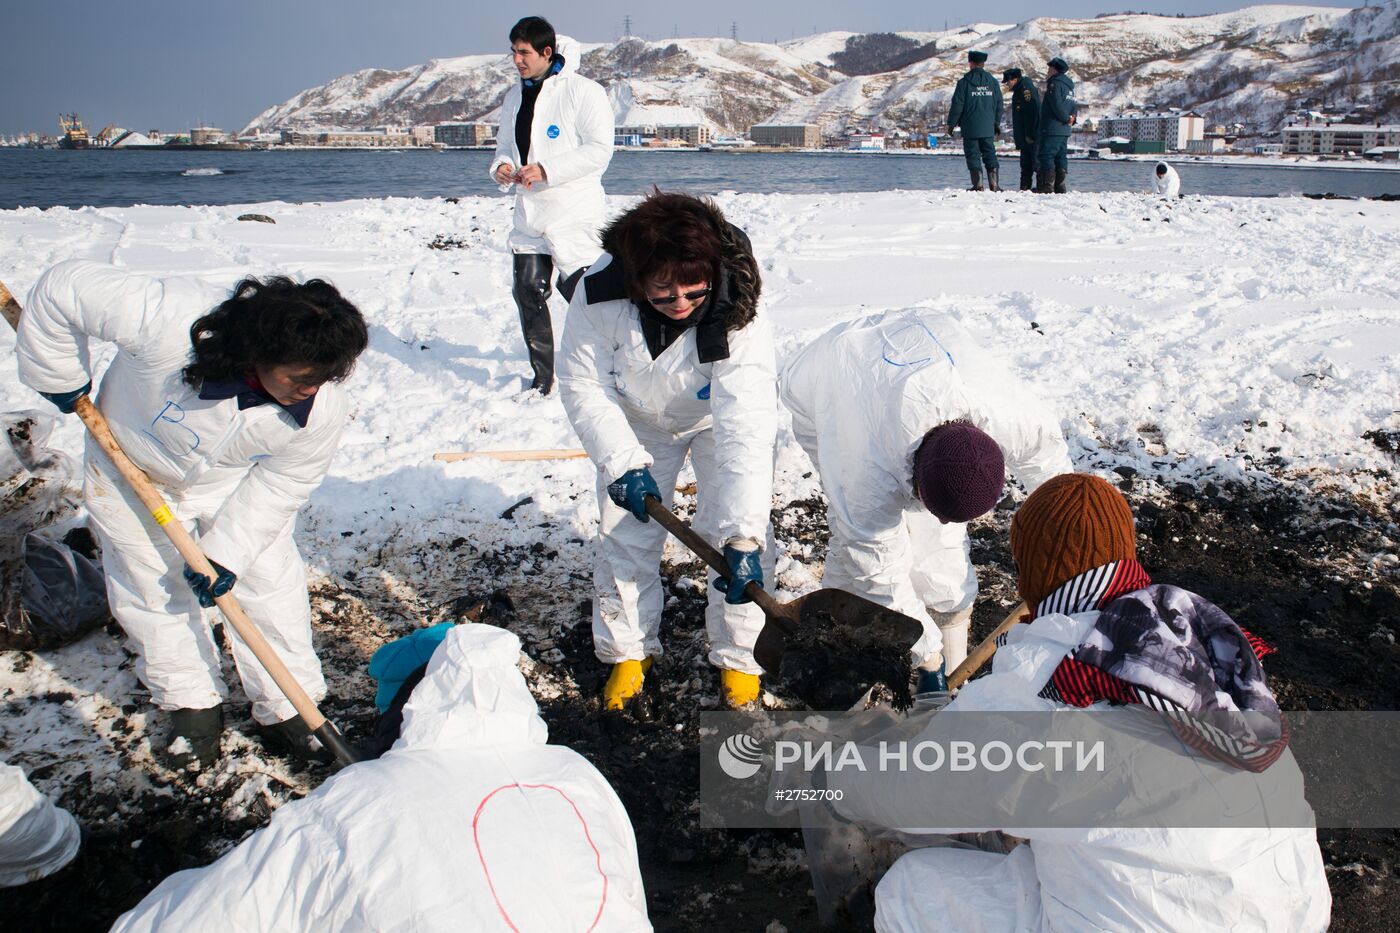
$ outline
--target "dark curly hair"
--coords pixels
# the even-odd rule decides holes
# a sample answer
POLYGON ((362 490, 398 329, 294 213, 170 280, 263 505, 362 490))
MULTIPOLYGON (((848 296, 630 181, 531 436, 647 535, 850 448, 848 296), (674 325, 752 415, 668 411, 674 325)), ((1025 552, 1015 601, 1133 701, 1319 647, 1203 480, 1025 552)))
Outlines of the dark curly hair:
POLYGON ((624 287, 632 300, 640 305, 646 304, 648 286, 652 281, 679 284, 717 281, 722 253, 721 232, 716 222, 717 208, 705 200, 684 194, 664 193, 656 190, 611 225, 605 236, 605 248, 616 251, 624 270, 624 287))
POLYGON ((230 297, 191 325, 192 360, 183 370, 184 381, 197 389, 205 379, 227 379, 246 375, 259 366, 291 365, 310 368, 317 383, 345 380, 368 343, 367 325, 360 311, 332 285, 318 278, 299 284, 286 277, 278 276, 262 280, 250 277, 239 282, 230 297))

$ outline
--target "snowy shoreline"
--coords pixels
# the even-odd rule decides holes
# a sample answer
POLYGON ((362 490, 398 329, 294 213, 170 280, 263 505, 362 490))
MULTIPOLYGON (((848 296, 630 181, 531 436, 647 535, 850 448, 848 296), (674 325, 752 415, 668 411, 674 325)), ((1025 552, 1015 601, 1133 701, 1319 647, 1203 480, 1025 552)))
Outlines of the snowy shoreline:
MULTIPOLYGON (((722 194, 715 200, 752 237, 764 276, 764 302, 783 358, 835 322, 889 308, 918 307, 956 318, 1058 411, 1076 466, 1132 485, 1145 500, 1182 488, 1208 501, 1215 486, 1286 487, 1289 510, 1352 502, 1383 518, 1395 502, 1393 443, 1400 431, 1400 203, 1189 196, 1173 203, 1126 192, 1045 196, 925 190, 831 195, 722 194)), ((358 303, 370 322, 371 345, 347 384, 353 416, 329 476, 304 510, 296 538, 311 571, 318 639, 339 718, 368 716, 366 660, 377 645, 497 591, 516 598, 531 654, 529 677, 540 702, 584 710, 598 667, 586 645, 591 541, 595 524, 594 472, 588 461, 439 463, 436 451, 577 447, 559 401, 521 392, 527 366, 510 289, 510 201, 503 197, 465 197, 455 201, 394 198, 323 203, 0 211, 0 278, 21 300, 45 267, 78 256, 153 274, 191 273, 228 286, 248 273, 326 277, 358 303), (276 224, 238 222, 244 212, 269 215, 276 224)), ((122 865, 160 853, 167 811, 220 820, 206 840, 183 843, 202 860, 214 857, 319 780, 262 751, 244 722, 234 721, 217 770, 175 780, 152 762, 150 740, 164 729, 162 714, 151 711, 114 627, 57 652, 0 654, 0 748, 54 798, 83 804, 85 818, 122 865)), ((775 503, 784 520, 777 584, 782 599, 817 586, 821 548, 788 526, 813 506, 817 480, 784 422, 779 441, 775 503)), ((1400 565, 1389 529, 1348 559, 1347 572, 1386 587, 1400 565)), ((701 653, 672 677, 688 711, 714 704, 701 653)), ((1204 568, 1230 555, 1157 519, 1147 522, 1204 568)), ((0 375, 4 410, 53 410, 20 382, 12 365, 0 375)), ((699 616, 704 582, 681 578, 667 606, 699 616)), ((82 452, 82 426, 60 419, 50 445, 76 459, 82 452)), ((1264 521, 1247 515, 1230 528, 1279 549, 1264 521)), ((676 638, 681 659, 704 630, 697 622, 694 638, 676 638)), ((988 603, 1011 591, 983 580, 988 603)), ((804 903, 809 882, 804 873, 792 886, 804 903)), ((563 327, 563 305, 554 299, 556 334, 563 327)), ((235 686, 228 709, 246 708, 235 686)), ((110 352, 94 346, 97 370, 110 352)))

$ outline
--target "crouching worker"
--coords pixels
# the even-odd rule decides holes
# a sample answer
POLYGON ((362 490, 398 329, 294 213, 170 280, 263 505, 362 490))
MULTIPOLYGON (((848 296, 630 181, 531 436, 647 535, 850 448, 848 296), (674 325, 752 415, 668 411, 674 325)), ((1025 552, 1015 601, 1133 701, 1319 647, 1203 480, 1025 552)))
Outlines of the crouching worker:
POLYGON ((79 825, 69 812, 53 804, 32 785, 20 768, 0 762, 0 887, 14 887, 38 880, 62 869, 77 855, 81 839, 79 825))
POLYGON ((913 648, 913 661, 920 669, 918 689, 921 694, 945 689, 943 675, 964 660, 977 582, 965 523, 991 510, 1002 496, 1006 464, 1030 491, 1053 476, 1073 469, 1056 418, 949 318, 931 312, 908 310, 878 314, 838 325, 806 346, 786 364, 781 379, 781 398, 792 414, 794 434, 816 467, 828 504, 827 517, 831 533, 822 586, 846 590, 923 622, 926 634, 913 648))
POLYGON ((966 685, 930 728, 949 712, 1055 711, 1139 704, 1165 714, 1144 724, 1158 751, 1150 764, 1136 757, 1083 785, 1102 825, 1059 829, 1042 822, 1009 831, 1029 842, 1006 854, 925 847, 903 855, 876 889, 876 929, 902 932, 940 929, 1055 930, 1174 930, 1201 929, 1322 931, 1329 923, 1330 895, 1315 831, 1302 825, 1278 814, 1303 808, 1301 775, 1292 757, 1258 656, 1268 650, 1207 600, 1173 586, 1153 584, 1135 558, 1135 531, 1129 505, 1111 485, 1096 477, 1076 473, 1053 478, 1029 497, 1012 521, 1011 542, 1022 597, 1032 609, 1033 622, 1016 626, 993 658, 993 672, 966 685), (1242 826, 1206 822, 1207 828, 1119 828, 1112 822, 1120 809, 1148 799, 1185 800, 1193 781, 1210 801, 1246 801, 1233 815, 1255 821, 1242 826), (1197 720, 1271 723, 1272 736, 1186 726, 1197 720))
POLYGON ((565 411, 597 470, 600 521, 594 581, 593 631, 596 656, 613 666, 604 691, 604 707, 617 710, 640 691, 646 671, 662 652, 659 630, 665 595, 658 570, 667 532, 646 515, 645 498, 654 495, 669 509, 678 474, 688 453, 697 478, 696 532, 723 550, 732 580, 723 594, 712 590, 706 616, 711 663, 718 667, 725 702, 737 708, 760 699, 760 670, 751 653, 765 617, 743 592, 750 580, 763 585, 774 577, 770 520, 773 453, 777 423, 775 353, 767 320, 759 313, 760 275, 747 235, 729 223, 713 203, 690 196, 657 192, 612 222, 603 234, 604 256, 588 270, 570 305, 563 338, 559 378, 565 411))
MULTIPOLYGON (((110 608, 138 653, 137 672, 158 707, 170 714, 172 730, 163 755, 173 767, 218 760, 222 730, 220 652, 203 611, 231 590, 300 684, 315 701, 326 695, 319 661, 313 650, 304 565, 292 537, 297 512, 326 475, 348 415, 348 400, 339 386, 367 344, 367 325, 356 307, 327 282, 243 279, 230 291, 192 279, 154 279, 87 261, 57 264, 40 278, 29 298, 16 339, 20 378, 67 413, 92 389, 86 338, 115 342, 117 351, 102 380, 96 403, 126 455, 155 483, 176 518, 194 534, 217 571, 217 580, 190 571, 159 526, 172 517, 150 515, 96 443, 89 438, 85 456, 84 501, 101 544, 110 608)), ((319 748, 299 716, 242 640, 226 631, 254 719, 273 750, 304 754, 319 748)))
POLYGON ((633 831, 621 801, 589 761, 566 747, 546 744, 547 730, 519 669, 520 642, 514 634, 483 624, 463 624, 448 631, 404 709, 400 739, 387 756, 342 770, 306 798, 279 808, 268 825, 209 867, 173 874, 114 926, 114 930, 250 931, 511 930, 650 930, 633 831))

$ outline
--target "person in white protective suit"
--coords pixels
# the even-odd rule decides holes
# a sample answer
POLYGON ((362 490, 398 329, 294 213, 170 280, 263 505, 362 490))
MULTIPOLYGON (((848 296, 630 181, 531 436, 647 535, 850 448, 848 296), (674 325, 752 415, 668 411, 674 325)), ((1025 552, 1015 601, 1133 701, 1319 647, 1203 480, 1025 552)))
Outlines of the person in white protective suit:
POLYGON ((1165 162, 1158 162, 1155 167, 1152 182, 1152 191, 1154 195, 1170 199, 1177 198, 1180 194, 1180 177, 1176 170, 1165 162))
POLYGON ((1001 497, 1006 464, 1029 491, 1072 466, 1055 416, 949 317, 914 309, 877 314, 837 325, 796 353, 786 364, 780 379, 780 398, 792 414, 794 434, 815 465, 828 503, 827 517, 831 533, 822 586, 850 591, 923 622, 926 634, 913 648, 913 661, 919 668, 919 692, 943 690, 942 676, 964 660, 977 585, 965 523, 991 509, 1001 497))
POLYGON ((645 931, 650 929, 633 830, 623 805, 605 779, 587 760, 567 747, 546 744, 547 728, 519 670, 520 642, 516 635, 484 624, 461 624, 449 632, 406 704, 399 740, 383 758, 346 767, 307 797, 279 808, 265 827, 208 867, 174 873, 115 924, 112 931, 264 931, 280 933, 334 931, 645 931))
MULTIPOLYGON (((1022 596, 1033 609, 1033 622, 1014 626, 987 676, 971 681, 932 723, 952 712, 1055 711, 1139 704, 1173 716, 1144 720, 1160 736, 1156 764, 1144 764, 1143 750, 1086 783, 1103 824, 1079 828, 992 826, 905 830, 920 833, 1005 829, 1023 841, 1007 854, 942 847, 916 849, 899 858, 877 886, 875 929, 889 933, 959 929, 1022 931, 1081 930, 1159 930, 1322 931, 1328 927, 1331 898, 1315 830, 1292 820, 1305 803, 1301 778, 1258 658, 1271 650, 1198 595, 1171 586, 1153 585, 1134 557, 1135 534, 1130 509, 1118 491, 1098 477, 1076 474, 1054 478, 1030 496, 1012 523, 1012 543, 1022 596), (1193 784, 1179 780, 1199 781, 1202 793, 1255 823, 1175 829, 1168 819, 1149 829, 1115 826, 1116 815, 1135 798, 1175 801, 1193 784), (1273 734, 1229 735, 1217 746, 1183 725, 1193 720, 1240 724, 1246 711, 1272 726, 1273 734)), ((860 800, 834 775, 829 784, 843 788, 842 816, 865 821, 873 793, 860 800)))
MULTIPOLYGON (((95 401, 124 452, 154 482, 174 516, 194 534, 218 573, 214 581, 187 568, 158 524, 173 516, 149 514, 95 442, 88 439, 83 498, 101 544, 109 605, 138 654, 137 673, 158 707, 171 713, 170 743, 163 754, 173 766, 216 761, 222 734, 220 652, 203 611, 236 585, 235 596, 312 699, 324 697, 325 686, 312 643, 305 569, 292 537, 297 512, 326 475, 348 416, 348 400, 338 386, 367 344, 367 327, 359 311, 327 282, 243 279, 231 291, 191 278, 150 278, 92 262, 69 260, 43 273, 29 297, 16 339, 20 378, 68 413, 91 388, 87 337, 117 344, 95 401)), ((300 717, 241 639, 227 632, 256 723, 271 746, 300 755, 318 747, 300 717)))
POLYGON ((722 597, 712 590, 706 616, 711 663, 720 669, 721 692, 732 707, 760 700, 760 669, 751 652, 765 617, 743 592, 747 582, 772 580, 774 559, 770 524, 773 454, 777 423, 775 353, 769 325, 759 311, 761 277, 746 234, 727 222, 714 203, 690 196, 657 192, 612 222, 602 236, 606 253, 587 273, 569 308, 562 345, 560 383, 566 413, 596 467, 600 521, 594 580, 593 632, 596 655, 612 667, 604 692, 604 707, 619 710, 641 689, 645 673, 662 650, 659 632, 664 593, 658 569, 667 531, 645 514, 645 497, 656 496, 669 509, 678 475, 688 453, 698 482, 694 530, 722 550, 732 578, 722 597))
POLYGON ((80 846, 81 836, 77 822, 69 812, 53 804, 30 783, 21 769, 0 762, 0 888, 23 885, 57 872, 74 859, 80 846))
POLYGON ((515 190, 514 221, 508 244, 513 256, 513 291, 533 372, 530 388, 548 395, 554 383, 554 338, 548 302, 552 272, 558 272, 560 293, 570 301, 579 276, 601 253, 599 234, 606 213, 602 177, 613 154, 614 116, 603 87, 577 73, 581 53, 575 41, 557 34, 545 19, 533 15, 520 20, 509 33, 514 65, 522 80, 507 91, 501 103, 496 151, 488 172, 503 191, 515 190))

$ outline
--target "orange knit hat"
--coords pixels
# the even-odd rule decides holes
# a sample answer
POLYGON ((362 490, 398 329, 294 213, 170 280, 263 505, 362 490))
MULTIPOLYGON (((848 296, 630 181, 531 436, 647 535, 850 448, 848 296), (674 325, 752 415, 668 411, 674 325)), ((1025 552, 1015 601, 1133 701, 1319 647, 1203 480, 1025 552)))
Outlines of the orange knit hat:
POLYGON ((1010 531, 1011 550, 1018 570, 1018 588, 1021 596, 1032 610, 1055 589, 1079 574, 1111 562, 1135 558, 1135 533, 1132 513, 1122 494, 1105 480, 1088 474, 1068 473, 1050 479, 1030 495, 1014 516, 1010 531))

